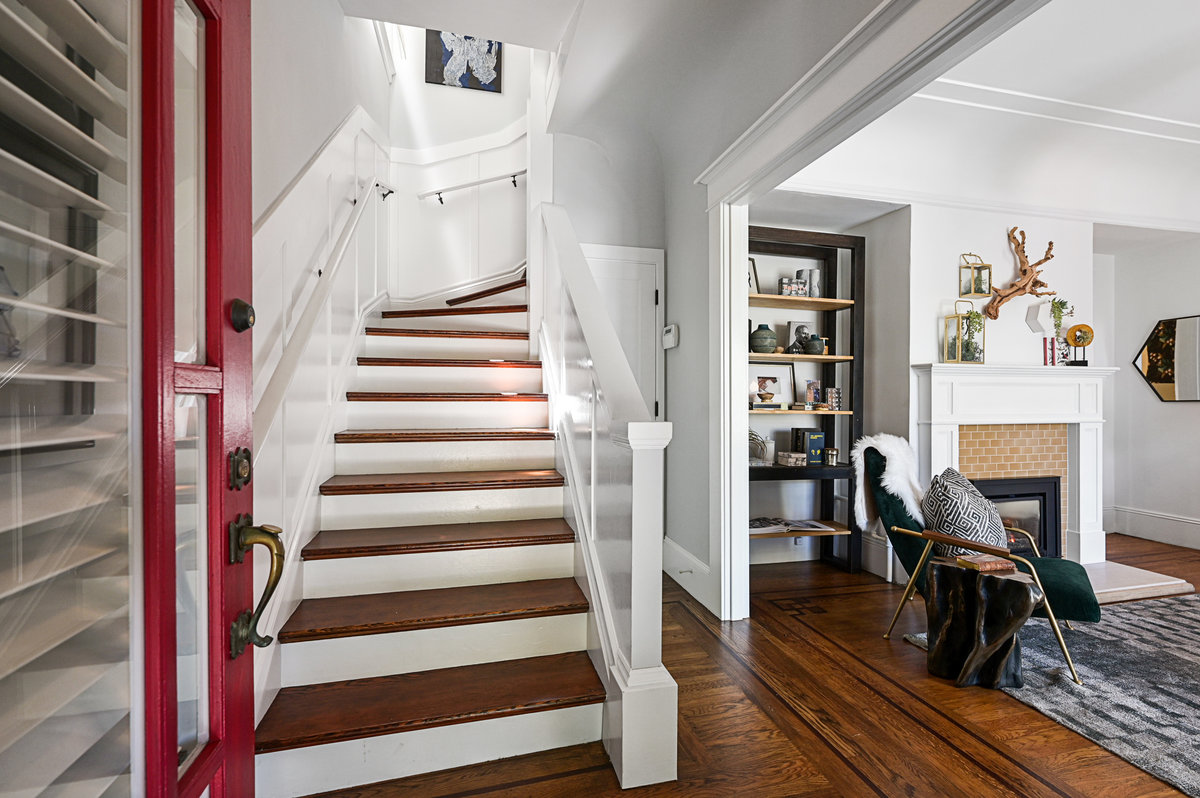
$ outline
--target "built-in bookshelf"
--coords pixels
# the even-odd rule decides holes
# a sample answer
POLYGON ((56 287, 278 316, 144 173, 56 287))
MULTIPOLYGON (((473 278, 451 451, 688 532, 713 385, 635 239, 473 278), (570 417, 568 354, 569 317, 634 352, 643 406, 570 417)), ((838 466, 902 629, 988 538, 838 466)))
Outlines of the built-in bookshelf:
MULTIPOLYGON (((753 408, 753 395, 747 405, 752 429, 782 445, 789 434, 798 428, 824 432, 826 444, 840 450, 837 465, 812 464, 803 466, 751 465, 748 477, 753 484, 766 482, 808 484, 813 495, 811 517, 832 529, 749 532, 751 540, 792 537, 818 537, 821 558, 855 573, 861 566, 861 533, 851 516, 856 492, 852 469, 848 463, 850 447, 863 433, 863 382, 865 241, 862 237, 753 226, 749 228, 749 257, 771 262, 778 271, 780 258, 796 259, 797 265, 812 266, 820 271, 821 297, 789 296, 773 293, 778 276, 768 268, 759 276, 760 284, 747 298, 751 330, 761 323, 770 324, 785 347, 793 341, 789 321, 810 323, 828 345, 823 354, 776 352, 747 354, 751 389, 755 385, 755 366, 771 368, 777 374, 782 366, 791 369, 791 393, 762 403, 780 402, 787 408, 753 408), (799 397, 809 380, 841 390, 841 407, 806 409, 799 397), (787 417, 796 420, 785 427, 787 417)), ((752 492, 749 517, 778 515, 778 507, 756 507, 752 492)))

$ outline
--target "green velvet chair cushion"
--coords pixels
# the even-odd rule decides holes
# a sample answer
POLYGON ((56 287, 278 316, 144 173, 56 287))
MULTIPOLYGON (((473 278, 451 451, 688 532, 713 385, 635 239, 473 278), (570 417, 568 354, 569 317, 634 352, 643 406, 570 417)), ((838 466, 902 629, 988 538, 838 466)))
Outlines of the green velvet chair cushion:
MULTIPOLYGON (((1029 557, 1037 571, 1055 615, 1060 621, 1065 620, 1089 622, 1098 622, 1101 617, 1100 607, 1086 571, 1081 564, 1066 559, 1036 557, 1029 557)), ((1044 608, 1038 608, 1033 616, 1042 618, 1047 617, 1044 608)), ((1018 569, 1028 573, 1028 568, 1022 563, 1018 563, 1018 569)))
MULTIPOLYGON (((1101 615, 1100 607, 1085 569, 1078 563, 1066 559, 1030 557, 1046 590, 1047 596, 1057 618, 1061 620, 1099 622, 1101 615)), ((867 484, 896 555, 907 572, 912 574, 925 546, 924 540, 890 531, 893 525, 921 532, 924 527, 912 518, 900 499, 884 489, 880 483, 886 466, 886 458, 874 449, 867 449, 864 454, 867 484)), ((922 572, 917 579, 916 589, 924 598, 926 574, 922 572)), ((1035 617, 1046 618, 1044 608, 1034 612, 1035 617)), ((1029 568, 1018 562, 1019 569, 1027 572, 1029 568)))
MULTIPOLYGON (((868 448, 864 453, 867 484, 875 503, 876 509, 897 557, 907 573, 912 574, 926 545, 926 540, 893 532, 891 528, 895 526, 919 532, 925 528, 911 516, 900 499, 883 488, 881 480, 886 466, 886 458, 873 448, 868 448)), ((916 583, 917 592, 924 598, 926 574, 921 572, 916 583)))

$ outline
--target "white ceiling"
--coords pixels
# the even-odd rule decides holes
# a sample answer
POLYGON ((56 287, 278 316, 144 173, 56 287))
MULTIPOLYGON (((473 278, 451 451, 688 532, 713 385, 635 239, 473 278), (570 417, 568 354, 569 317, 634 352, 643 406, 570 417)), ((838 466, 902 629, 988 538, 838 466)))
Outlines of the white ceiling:
POLYGON ((749 220, 752 225, 794 227, 800 219, 804 227, 820 230, 844 231, 904 207, 904 204, 844 197, 822 195, 786 190, 774 190, 751 205, 749 211, 749 220))
MULTIPOLYGON (((1118 131, 1185 145, 1200 145, 1200 4, 1195 0, 1054 0, 975 53, 916 94, 920 101, 938 101, 950 107, 1008 114, 1007 118, 1064 122, 1055 132, 1067 135, 1071 130, 1118 131)), ((810 194, 799 200, 787 196, 796 192, 779 188, 752 206, 751 215, 814 210, 829 224, 825 229, 843 230, 865 221, 877 203, 841 198, 835 203, 817 203, 810 194)), ((1097 233, 1096 252, 1109 252, 1162 239, 1148 230, 1110 225, 1097 233)), ((1031 153, 1046 153, 1042 140, 1029 140, 1023 146, 1031 153)), ((975 118, 989 130, 999 130, 998 116, 975 118)), ((1031 136, 1044 131, 1044 127, 1029 125, 1024 128, 1031 136)), ((806 174, 803 170, 791 181, 803 187, 806 174)), ((1010 152, 1023 148, 1019 141, 1006 143, 1010 152)), ((804 226, 816 225, 807 217, 794 220, 804 226)), ((891 114, 912 109, 912 99, 891 114)), ((1029 200, 1035 206, 1042 197, 1029 200)))
POLYGON ((490 0, 486 4, 473 0, 343 0, 339 1, 346 16, 361 17, 423 28, 450 31, 548 51, 555 51, 561 42, 568 23, 578 4, 578 0, 490 0))
POLYGON ((1098 254, 1117 255, 1142 251, 1149 247, 1164 246, 1189 241, 1200 240, 1200 234, 1186 232, 1161 230, 1110 224, 1094 224, 1093 229, 1093 251, 1098 254))
POLYGON ((1200 129, 1200 104, 1197 100, 1197 88, 1200 84, 1200 6, 1193 0, 1054 0, 948 72, 942 78, 1106 109, 1129 115, 1139 115, 1180 122, 1200 129))

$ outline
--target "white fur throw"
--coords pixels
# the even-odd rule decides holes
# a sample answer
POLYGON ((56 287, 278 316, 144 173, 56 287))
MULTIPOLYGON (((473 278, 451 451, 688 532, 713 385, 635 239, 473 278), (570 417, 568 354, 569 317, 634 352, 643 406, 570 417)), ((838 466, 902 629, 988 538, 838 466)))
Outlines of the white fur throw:
POLYGON ((854 445, 851 454, 856 476, 855 517, 859 527, 865 529, 878 516, 872 495, 865 487, 865 464, 863 456, 866 449, 873 448, 886 458, 886 467, 881 482, 882 486, 900 499, 913 519, 924 525, 924 519, 921 509, 923 491, 919 483, 916 456, 911 444, 904 438, 888 434, 861 437, 854 445))

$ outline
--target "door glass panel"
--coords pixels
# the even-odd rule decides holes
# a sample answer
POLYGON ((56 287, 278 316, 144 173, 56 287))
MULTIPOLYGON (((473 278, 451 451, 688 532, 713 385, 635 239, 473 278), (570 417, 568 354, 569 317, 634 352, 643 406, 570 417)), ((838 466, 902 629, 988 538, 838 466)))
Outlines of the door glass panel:
POLYGON ((176 523, 176 623, 179 744, 180 773, 208 741, 208 658, 207 633, 208 603, 207 468, 206 401, 202 395, 181 394, 176 397, 175 417, 176 523))
POLYGON ((175 55, 174 59, 175 165, 175 356, 176 362, 205 363, 205 267, 206 249, 205 226, 204 62, 204 18, 187 0, 176 0, 174 15, 175 55))
POLYGON ((137 400, 128 377, 141 339, 129 307, 140 269, 130 250, 130 145, 128 139, 128 4, 123 0, 106 0, 102 17, 90 17, 73 4, 0 2, 0 230, 0 795, 127 795, 141 777, 130 757, 131 731, 143 725, 131 670, 131 587, 141 559, 130 556, 132 537, 140 537, 132 493, 130 427, 137 400))

